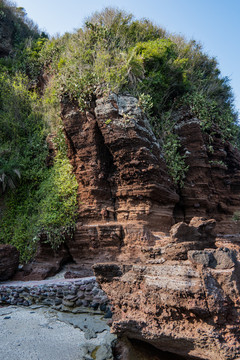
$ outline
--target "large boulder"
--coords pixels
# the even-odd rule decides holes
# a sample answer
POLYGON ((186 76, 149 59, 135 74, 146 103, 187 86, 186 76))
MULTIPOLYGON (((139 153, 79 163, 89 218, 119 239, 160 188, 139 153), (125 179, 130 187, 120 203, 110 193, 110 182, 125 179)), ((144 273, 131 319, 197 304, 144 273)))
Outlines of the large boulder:
POLYGON ((62 266, 69 261, 71 261, 71 257, 65 244, 61 244, 57 249, 53 249, 50 244, 47 240, 46 234, 42 234, 40 240, 38 244, 38 248, 35 256, 33 260, 27 264, 24 265, 23 268, 18 271, 14 277, 14 280, 20 281, 37 280, 42 280, 50 276, 53 276, 60 271, 62 266))
POLYGON ((9 279, 14 275, 18 268, 19 262, 19 253, 18 251, 14 246, 6 244, 1 244, 0 247, 0 281, 4 281, 9 279))

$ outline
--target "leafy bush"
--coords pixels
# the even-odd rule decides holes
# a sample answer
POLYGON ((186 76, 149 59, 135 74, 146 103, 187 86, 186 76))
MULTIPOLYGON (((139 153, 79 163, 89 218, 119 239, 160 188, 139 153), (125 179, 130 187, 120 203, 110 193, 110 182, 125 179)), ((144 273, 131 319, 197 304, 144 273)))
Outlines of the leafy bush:
POLYGON ((28 38, 33 38, 35 39, 39 37, 40 32, 37 25, 33 21, 28 18, 24 8, 20 7, 16 7, 14 3, 10 1, 4 0, 0 0, 0 21, 7 22, 8 26, 12 31, 12 39, 11 37, 13 48, 17 47, 28 38))
POLYGON ((4 172, 8 177, 10 184, 16 184, 14 191, 9 191, 5 197, 6 209, 0 221, 0 242, 13 244, 20 250, 22 262, 30 259, 36 249, 37 240, 43 231, 49 235, 48 239, 55 248, 63 239, 63 234, 70 233, 75 222, 77 205, 76 199, 77 193, 77 183, 72 173, 71 166, 66 155, 66 148, 60 128, 56 137, 56 146, 58 153, 52 167, 48 169, 46 165, 46 158, 48 151, 45 139, 49 130, 44 120, 41 101, 35 92, 29 92, 27 78, 20 75, 12 77, 8 75, 0 75, 0 150, 1 155, 0 166, 0 175, 4 172), (21 178, 16 179, 17 174, 21 174, 21 178))
POLYGON ((58 147, 58 152, 55 158, 53 167, 49 169, 45 180, 40 185, 37 195, 40 200, 38 207, 38 218, 36 225, 40 234, 43 233, 47 234, 47 238, 53 248, 57 248, 64 239, 66 234, 71 235, 73 232, 75 225, 77 213, 77 190, 78 186, 75 177, 72 172, 72 168, 66 155, 66 148, 59 145, 65 143, 64 135, 60 132, 59 132, 57 141, 55 145, 58 147))

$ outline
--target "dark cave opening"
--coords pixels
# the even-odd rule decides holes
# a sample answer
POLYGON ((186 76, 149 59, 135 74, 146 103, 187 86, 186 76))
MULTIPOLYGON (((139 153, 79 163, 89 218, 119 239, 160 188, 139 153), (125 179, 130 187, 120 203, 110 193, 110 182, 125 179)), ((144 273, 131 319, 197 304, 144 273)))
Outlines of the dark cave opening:
POLYGON ((150 344, 146 342, 139 340, 135 339, 123 338, 116 342, 115 346, 113 350, 114 360, 172 360, 197 360, 197 358, 193 357, 184 356, 178 355, 175 353, 161 350, 150 344))

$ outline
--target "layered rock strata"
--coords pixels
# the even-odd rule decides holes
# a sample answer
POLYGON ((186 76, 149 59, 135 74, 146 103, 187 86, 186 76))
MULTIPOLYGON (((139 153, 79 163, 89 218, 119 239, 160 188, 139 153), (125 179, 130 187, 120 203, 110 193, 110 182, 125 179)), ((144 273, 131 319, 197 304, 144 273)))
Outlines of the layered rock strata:
POLYGON ((174 210, 175 221, 179 221, 183 220, 189 222, 193 216, 203 216, 209 218, 214 217, 217 221, 218 232, 229 234, 239 232, 239 225, 235 225, 232 219, 233 213, 239 210, 240 202, 240 154, 238 150, 231 145, 229 141, 224 140, 223 136, 217 126, 212 126, 211 131, 203 131, 200 120, 191 113, 185 110, 176 115, 176 123, 175 130, 179 137, 181 145, 181 152, 185 157, 185 161, 189 168, 184 183, 184 187, 179 191, 180 199, 174 210))
POLYGON ((134 248, 136 258, 141 255, 136 255, 138 244, 148 241, 148 229, 159 231, 167 231, 172 224, 173 219, 172 215, 173 209, 178 200, 172 181, 168 175, 160 146, 151 129, 148 121, 138 105, 137 99, 131 96, 116 95, 112 93, 107 97, 96 99, 91 111, 81 112, 76 106, 64 104, 62 112, 63 122, 69 151, 68 155, 73 166, 78 183, 79 217, 74 238, 67 242, 73 259, 77 263, 88 260, 92 262, 115 260, 118 256, 122 257, 122 248, 127 246, 134 248))
POLYGON ((163 245, 160 240, 157 249, 151 248, 148 253, 148 259, 140 264, 120 263, 96 264, 94 269, 99 283, 108 296, 113 306, 114 315, 113 320, 113 330, 119 337, 142 340, 162 350, 169 351, 188 358, 211 360, 240 359, 240 271, 239 252, 225 248, 214 248, 214 236, 213 229, 215 222, 210 220, 206 221, 195 218, 189 226, 184 223, 177 224, 171 230, 171 235, 169 239, 165 238, 163 245), (208 248, 205 247, 209 238, 208 248))
MULTIPOLYGON (((81 111, 78 106, 66 101, 62 103, 62 116, 68 149, 68 155, 78 182, 78 195, 79 211, 74 237, 67 239, 64 248, 69 260, 76 264, 70 266, 73 276, 87 276, 92 274, 91 265, 97 262, 110 261, 125 261, 131 258, 133 262, 144 261, 143 251, 148 251, 146 247, 153 246, 159 237, 163 238, 173 224, 179 221, 185 221, 189 223, 194 216, 214 217, 217 221, 217 232, 221 233, 220 246, 229 245, 229 239, 224 239, 225 234, 235 234, 235 248, 239 247, 238 233, 240 225, 232 220, 233 213, 240 207, 240 153, 234 150, 229 142, 224 142, 219 131, 215 128, 210 142, 210 135, 203 131, 199 120, 186 110, 178 113, 175 120, 175 130, 179 136, 182 153, 189 168, 186 175, 185 184, 182 189, 175 189, 172 179, 169 177, 159 142, 153 133, 146 117, 138 105, 137 99, 129 95, 118 95, 111 93, 107 96, 98 95, 89 105, 89 111, 81 111)), ((59 261, 57 260, 55 268, 60 268, 67 258, 60 249, 59 261)), ((41 254, 42 250, 40 245, 40 255, 35 258, 34 268, 40 268, 43 261, 41 254)), ((42 278, 48 276, 48 271, 40 271, 42 278)), ((48 268, 45 264, 42 268, 48 268)))
POLYGON ((188 112, 178 113, 175 130, 179 136, 182 152, 189 167, 183 189, 176 189, 168 173, 159 143, 153 133, 146 117, 139 107, 136 99, 129 95, 112 94, 94 99, 89 107, 89 111, 81 112, 76 104, 62 103, 62 117, 68 148, 68 155, 78 182, 78 192, 79 212, 74 237, 65 240, 64 250, 74 264, 70 266, 69 276, 86 276, 93 264, 98 280, 114 307, 113 331, 122 337, 144 341, 162 350, 167 350, 187 358, 203 359, 236 360, 240 357, 239 332, 239 224, 233 222, 232 217, 240 205, 240 154, 227 142, 223 140, 217 128, 210 134, 202 130, 200 121, 188 112))

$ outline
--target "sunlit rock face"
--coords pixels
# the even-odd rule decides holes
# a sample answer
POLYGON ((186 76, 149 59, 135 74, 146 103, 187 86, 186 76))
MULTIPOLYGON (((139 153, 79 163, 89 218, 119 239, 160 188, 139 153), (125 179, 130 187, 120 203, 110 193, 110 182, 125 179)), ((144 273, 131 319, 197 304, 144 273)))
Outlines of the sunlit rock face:
POLYGON ((80 111, 77 105, 66 103, 62 104, 62 116, 68 147, 68 155, 73 167, 78 183, 79 219, 77 223, 74 239, 67 242, 74 261, 80 263, 87 261, 94 263, 96 258, 100 261, 132 259, 137 260, 142 259, 141 245, 154 243, 154 233, 168 233, 172 225, 180 221, 190 222, 193 217, 200 216, 217 219, 217 232, 223 234, 236 234, 238 225, 232 221, 233 213, 240 207, 240 154, 227 142, 223 141, 219 130, 215 129, 211 144, 214 154, 210 150, 208 136, 202 130, 200 121, 188 111, 180 111, 176 115, 175 128, 180 140, 182 153, 189 168, 183 189, 176 189, 166 167, 162 150, 146 117, 138 105, 137 99, 129 95, 118 95, 111 93, 107 96, 99 96, 90 104, 89 111, 80 111))
POLYGON ((140 264, 122 263, 95 264, 94 268, 97 279, 101 286, 108 296, 113 306, 114 315, 112 329, 121 338, 138 339, 149 343, 159 349, 177 354, 188 358, 212 360, 240 359, 240 273, 239 252, 225 248, 214 248, 214 221, 195 218, 190 225, 183 223, 176 224, 171 230, 170 238, 158 239, 158 246, 153 247, 148 253, 148 259, 140 264), (206 249, 206 241, 209 237, 209 247, 206 249))
POLYGON ((222 142, 220 133, 216 129, 212 144, 216 151, 214 156, 209 152, 207 135, 203 133, 199 120, 187 113, 179 113, 175 130, 179 135, 182 153, 186 155, 186 161, 189 167, 183 189, 175 189, 167 170, 161 148, 135 98, 128 95, 111 94, 94 100, 90 112, 82 113, 75 106, 65 105, 62 112, 70 159, 79 184, 79 220, 74 238, 67 243, 76 264, 94 264, 94 270, 98 280, 113 305, 114 313, 113 331, 123 338, 136 339, 147 342, 159 349, 187 357, 203 359, 237 359, 239 355, 239 240, 232 217, 240 204, 239 189, 239 153, 227 142, 222 142))
POLYGON ((131 96, 116 95, 112 93, 107 97, 101 97, 92 104, 92 110, 85 112, 80 112, 78 108, 71 105, 64 105, 62 115, 69 152, 68 154, 78 181, 79 219, 76 228, 74 239, 68 243, 74 261, 79 262, 88 260, 93 262, 129 258, 139 259, 142 255, 141 248, 142 244, 154 241, 149 229, 156 231, 167 231, 173 223, 173 209, 179 198, 169 177, 160 146, 150 127, 148 120, 139 107, 136 99, 131 96))
POLYGON ((233 234, 239 231, 239 225, 236 226, 232 220, 233 213, 239 210, 240 200, 240 152, 224 139, 218 127, 214 125, 210 135, 202 129, 201 122, 188 111, 180 111, 176 116, 176 123, 175 130, 179 137, 181 145, 181 152, 185 157, 185 161, 189 168, 184 183, 184 187, 179 191, 180 200, 175 209, 174 214, 176 221, 185 221, 189 222, 194 216, 203 216, 209 218, 215 218, 217 221, 217 232, 225 234, 233 234))
MULTIPOLYGON (((232 221, 233 213, 240 208, 240 154, 229 142, 223 141, 219 130, 215 129, 211 142, 214 152, 209 147, 208 135, 202 131, 200 121, 187 111, 177 114, 175 130, 179 136, 182 152, 189 167, 183 188, 176 188, 168 173, 161 147, 136 99, 129 95, 111 94, 97 97, 89 105, 89 111, 81 111, 76 104, 62 103, 62 120, 68 148, 68 155, 78 182, 78 217, 74 237, 67 238, 64 247, 64 254, 72 261, 68 272, 69 276, 90 276, 93 266, 98 281, 112 303, 114 315, 112 330, 120 337, 146 342, 158 349, 176 354, 185 358, 202 359, 236 360, 240 358, 239 329, 239 277, 239 223, 232 221)), ((62 263, 58 257, 58 264, 62 263)))

